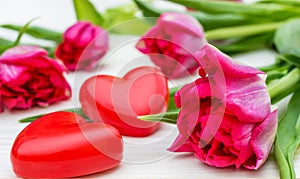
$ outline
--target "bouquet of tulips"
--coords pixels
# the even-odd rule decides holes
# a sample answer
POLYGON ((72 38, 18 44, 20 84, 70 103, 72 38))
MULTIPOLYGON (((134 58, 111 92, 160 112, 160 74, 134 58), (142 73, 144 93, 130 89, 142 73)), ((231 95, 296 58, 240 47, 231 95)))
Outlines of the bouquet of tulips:
POLYGON ((181 11, 157 8, 154 2, 134 0, 132 4, 110 9, 100 14, 89 1, 73 0, 78 22, 66 30, 63 34, 39 27, 31 27, 29 23, 22 27, 15 25, 7 24, 0 27, 19 31, 19 37, 14 43, 0 38, 0 88, 0 111, 4 109, 25 109, 36 105, 43 106, 71 97, 71 89, 61 74, 67 70, 92 70, 108 50, 108 37, 110 33, 142 35, 135 45, 136 49, 150 58, 157 68, 143 67, 132 70, 121 79, 115 77, 102 75, 90 78, 83 85, 80 91, 81 108, 69 110, 74 113, 57 113, 23 119, 21 122, 33 122, 19 136, 14 145, 12 162, 18 175, 22 177, 73 177, 98 172, 117 166, 122 158, 122 146, 121 135, 144 137, 152 134, 159 128, 159 122, 177 124, 179 135, 168 150, 174 152, 192 152, 196 158, 210 166, 219 167, 235 166, 253 170, 259 169, 267 159, 273 147, 282 178, 296 178, 293 163, 293 156, 300 142, 300 109, 300 49, 300 17, 299 1, 271 0, 263 0, 250 4, 238 2, 199 0, 184 1, 168 0, 185 8, 181 11), (103 123, 109 126, 109 131, 117 135, 118 152, 112 154, 107 166, 101 164, 98 168, 86 166, 82 173, 76 171, 62 172, 50 167, 46 171, 44 163, 37 163, 36 169, 23 171, 22 161, 23 154, 18 152, 22 141, 27 140, 25 133, 40 125, 47 124, 52 118, 58 124, 56 117, 71 116, 72 120, 62 120, 68 123, 84 123, 84 129, 90 131, 85 122, 103 123), (232 59, 229 55, 261 49, 268 48, 278 51, 278 55, 274 64, 257 69, 240 63, 232 59), (37 47, 19 43, 23 32, 38 38, 50 40, 56 43, 56 47, 37 47), (177 79, 188 76, 196 76, 197 79, 182 86, 168 89, 167 80, 177 79), (287 98, 292 93, 286 114, 278 116, 277 102, 287 98), (151 107, 148 103, 153 94, 158 94, 164 98, 151 99, 151 107), (120 88, 128 90, 129 95, 117 93, 120 88), (111 94, 99 92, 104 85, 111 94), (140 86, 146 85, 146 80, 149 88, 141 90, 140 86), (132 103, 133 93, 139 97, 132 103), (30 72, 40 70, 39 74, 30 72), (126 100, 130 107, 123 104, 126 100), (37 169, 41 172, 35 173, 37 169), (35 83, 30 83, 34 79, 35 83))

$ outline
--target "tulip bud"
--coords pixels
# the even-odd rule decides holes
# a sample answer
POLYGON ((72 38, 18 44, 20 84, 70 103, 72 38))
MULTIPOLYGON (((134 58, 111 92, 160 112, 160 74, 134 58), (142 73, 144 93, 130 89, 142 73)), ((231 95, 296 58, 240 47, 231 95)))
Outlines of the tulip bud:
POLYGON ((77 70, 89 70, 95 68, 96 64, 106 53, 108 49, 108 34, 103 29, 88 22, 77 22, 77 23, 68 28, 65 32, 63 36, 63 41, 57 48, 55 54, 59 59, 61 59, 67 68, 72 71, 77 70))
POLYGON ((176 78, 186 76, 193 73, 197 70, 199 66, 195 60, 194 53, 203 46, 206 42, 204 35, 203 29, 196 19, 190 16, 184 14, 172 12, 164 13, 159 17, 156 25, 152 28, 140 39, 136 45, 136 48, 141 52, 150 56, 150 58, 154 64, 161 68, 162 72, 169 78, 176 78))

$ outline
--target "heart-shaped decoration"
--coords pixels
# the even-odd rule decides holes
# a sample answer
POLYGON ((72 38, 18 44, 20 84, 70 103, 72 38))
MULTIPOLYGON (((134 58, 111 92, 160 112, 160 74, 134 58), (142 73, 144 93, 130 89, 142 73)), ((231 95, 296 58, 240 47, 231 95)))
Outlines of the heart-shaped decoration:
POLYGON ((101 123, 86 123, 83 118, 73 113, 67 112, 56 112, 44 116, 31 123, 18 135, 13 145, 11 153, 11 160, 14 172, 20 177, 29 178, 54 178, 75 177, 99 172, 118 166, 122 158, 123 148, 123 142, 122 137, 118 131, 113 127, 109 125, 101 123))
POLYGON ((169 95, 167 80, 160 70, 154 67, 139 67, 129 71, 123 78, 113 77, 115 76, 101 75, 95 76, 85 81, 80 90, 80 101, 83 110, 88 117, 94 121, 100 121, 111 125, 117 128, 121 134, 131 136, 136 136, 140 137, 149 135, 156 131, 160 124, 156 122, 148 122, 137 119, 137 116, 142 115, 161 113, 167 110, 169 95))

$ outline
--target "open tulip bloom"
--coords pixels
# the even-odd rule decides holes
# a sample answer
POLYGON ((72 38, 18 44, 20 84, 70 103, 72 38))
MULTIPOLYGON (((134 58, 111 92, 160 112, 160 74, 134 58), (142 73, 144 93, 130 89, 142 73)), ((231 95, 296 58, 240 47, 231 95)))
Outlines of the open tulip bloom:
POLYGON ((57 61, 48 57, 47 51, 41 48, 34 46, 16 46, 5 51, 0 57, 0 112, 3 111, 3 106, 10 110, 15 109, 27 109, 36 106, 47 106, 53 103, 71 98, 71 88, 64 77, 65 67, 57 61))
MULTIPOLYGON (((211 45, 207 44, 194 54, 200 68, 199 73, 200 77, 196 81, 185 85, 175 94, 174 99, 176 106, 181 109, 177 117, 172 117, 177 125, 179 131, 179 135, 168 150, 175 152, 190 152, 194 153, 195 157, 210 166, 221 167, 235 166, 237 168, 243 167, 249 169, 258 169, 265 162, 268 157, 274 141, 277 129, 277 108, 271 108, 271 102, 265 82, 263 78, 266 75, 261 71, 252 67, 243 65, 238 63, 211 45)), ((141 117, 141 119, 152 121, 165 121, 159 114, 156 119, 149 116, 141 117)))
POLYGON ((194 82, 186 85, 177 92, 175 96, 175 101, 177 105, 181 110, 178 117, 177 124, 179 131, 179 135, 169 150, 175 152, 193 152, 197 158, 211 166, 224 167, 234 165, 238 168, 242 166, 249 169, 258 169, 266 160, 271 149, 275 137, 277 126, 277 109, 271 111, 271 106, 270 99, 265 82, 259 75, 263 73, 257 69, 239 64, 235 62, 212 46, 206 44, 201 50, 196 53, 196 58, 200 65, 207 75, 198 79, 194 82))

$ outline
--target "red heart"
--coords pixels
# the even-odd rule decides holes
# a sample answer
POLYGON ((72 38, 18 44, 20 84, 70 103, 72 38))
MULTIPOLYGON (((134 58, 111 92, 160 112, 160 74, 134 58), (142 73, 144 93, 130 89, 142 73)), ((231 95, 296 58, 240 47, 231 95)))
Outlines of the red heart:
POLYGON ((80 100, 83 110, 88 117, 95 121, 101 121, 117 128, 121 134, 131 136, 146 136, 151 134, 156 131, 159 126, 159 123, 142 121, 136 118, 138 116, 166 112, 169 98, 169 91, 166 77, 161 72, 159 69, 152 67, 140 67, 130 71, 122 78, 105 75, 98 75, 87 80, 82 86, 80 90, 80 100))
POLYGON ((11 153, 11 160, 14 171, 19 177, 32 178, 52 178, 75 177, 94 173, 109 169, 118 165, 122 159, 123 145, 122 137, 114 127, 101 123, 86 123, 83 118, 73 113, 67 112, 56 112, 44 116, 33 122, 24 129, 17 137, 13 145, 11 153))

